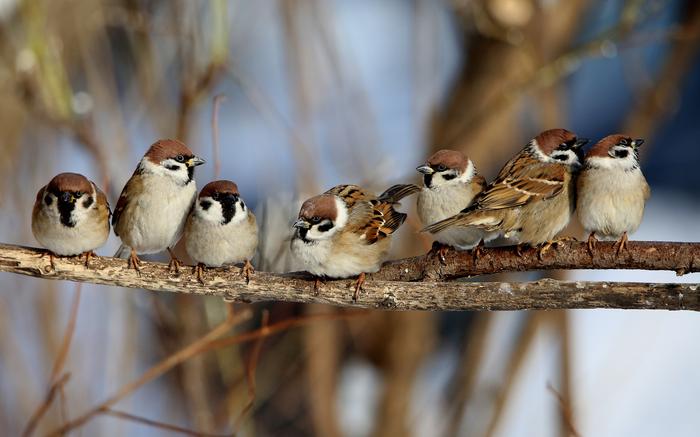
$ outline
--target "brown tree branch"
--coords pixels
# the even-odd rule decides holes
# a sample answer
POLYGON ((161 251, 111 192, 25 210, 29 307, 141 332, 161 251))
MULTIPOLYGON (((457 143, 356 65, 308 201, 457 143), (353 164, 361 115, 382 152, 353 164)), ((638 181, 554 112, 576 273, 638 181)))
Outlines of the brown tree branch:
POLYGON ((497 272, 558 269, 623 269, 670 270, 682 274, 700 271, 700 243, 630 242, 629 249, 616 256, 613 243, 599 242, 593 255, 589 254, 585 242, 564 242, 557 249, 553 248, 540 260, 535 249, 524 250, 522 256, 517 255, 513 247, 487 248, 476 262, 469 252, 451 251, 446 257, 446 265, 441 265, 437 258, 422 256, 389 262, 378 272, 368 276, 358 302, 352 300, 353 279, 325 281, 317 294, 313 289, 313 277, 302 272, 282 274, 257 272, 247 286, 237 268, 207 270, 206 285, 200 284, 191 273, 170 275, 163 263, 144 262, 140 275, 128 268, 125 260, 105 257, 94 258, 88 270, 78 258, 56 258, 56 271, 50 269, 48 259, 41 258, 42 250, 18 246, 0 244, 0 270, 36 277, 190 294, 216 295, 243 302, 280 301, 330 304, 338 306, 406 310, 497 310, 576 308, 616 308, 700 310, 698 284, 656 284, 543 280, 531 282, 442 282, 448 280, 497 272))

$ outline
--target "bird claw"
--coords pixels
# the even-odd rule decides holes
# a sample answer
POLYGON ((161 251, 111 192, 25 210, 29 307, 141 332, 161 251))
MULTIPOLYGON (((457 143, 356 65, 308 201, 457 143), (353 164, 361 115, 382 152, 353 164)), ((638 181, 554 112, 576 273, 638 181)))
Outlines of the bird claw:
POLYGON ((588 251, 591 257, 593 257, 595 249, 596 249, 597 238, 595 236, 595 232, 591 232, 587 240, 587 243, 588 251))
POLYGON ((241 269, 240 274, 245 278, 246 282, 246 284, 249 284, 250 280, 250 276, 255 272, 255 270, 253 266, 250 262, 249 260, 245 260, 245 262, 242 268, 241 269))
POLYGON ((473 262, 476 263, 480 257, 484 255, 484 249, 483 251, 484 245, 484 241, 482 238, 479 243, 472 249, 473 262))
POLYGON ((613 248, 617 247, 616 252, 616 256, 618 256, 621 254, 622 250, 629 250, 627 246, 628 239, 627 232, 624 232, 618 241, 614 244, 613 248))
POLYGON ((524 243, 520 243, 515 246, 515 251, 517 256, 522 258, 524 256, 523 251, 523 249, 526 244, 524 243))
POLYGON ((366 278, 366 274, 364 272, 359 275, 354 287, 354 291, 353 296, 352 298, 353 302, 357 302, 358 297, 366 278))
POLYGON ((49 250, 44 250, 37 256, 41 259, 45 258, 47 255, 49 258, 49 265, 50 269, 47 271, 55 271, 55 264, 54 262, 55 256, 53 252, 49 250))
POLYGON ((206 269, 205 265, 202 263, 198 263, 197 265, 193 266, 193 270, 192 273, 195 274, 197 281, 202 285, 206 285, 204 279, 204 272, 206 269))
POLYGON ((171 258, 168 264, 167 270, 169 274, 173 270, 175 274, 179 274, 179 269, 183 264, 175 255, 171 248, 167 248, 171 258))
POLYGON ((141 271, 140 272, 141 261, 135 251, 132 249, 127 262, 127 268, 133 268, 137 273, 140 277, 141 271))
POLYGON ((316 277, 314 283, 313 289, 314 293, 314 295, 318 296, 320 294, 321 280, 319 277, 316 277))
POLYGON ((540 248, 538 252, 538 259, 541 261, 546 253, 553 245, 557 250, 564 242, 571 241, 578 241, 575 237, 567 236, 563 236, 565 237, 560 237, 550 241, 545 242, 540 248))
POLYGON ((541 261, 546 253, 552 246, 556 244, 556 242, 552 241, 547 241, 542 245, 538 251, 538 259, 541 261))
POLYGON ((90 261, 92 257, 96 257, 97 256, 95 252, 93 251, 87 251, 82 254, 85 258, 84 264, 86 268, 90 269, 90 261))
POLYGON ((431 249, 427 255, 430 256, 437 256, 440 262, 443 266, 447 265, 445 255, 450 251, 450 246, 435 241, 431 249))

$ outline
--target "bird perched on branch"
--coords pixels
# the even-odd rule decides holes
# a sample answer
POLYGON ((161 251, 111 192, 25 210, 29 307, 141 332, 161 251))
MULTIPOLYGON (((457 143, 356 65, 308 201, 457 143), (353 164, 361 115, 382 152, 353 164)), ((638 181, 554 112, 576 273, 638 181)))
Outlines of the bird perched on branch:
POLYGON ((184 237, 186 250, 189 256, 197 263, 195 270, 198 280, 203 283, 203 274, 205 267, 219 267, 225 264, 244 263, 241 272, 248 282, 254 270, 250 262, 255 253, 258 243, 258 228, 255 216, 246 206, 235 183, 225 180, 218 180, 207 184, 201 191, 187 220, 184 237))
POLYGON ((650 195, 650 189, 639 165, 638 149, 643 143, 644 139, 634 139, 626 135, 617 134, 605 137, 589 150, 585 158, 583 168, 577 182, 577 215, 586 232, 590 233, 588 240, 589 252, 593 253, 597 236, 605 240, 617 240, 617 255, 626 247, 629 233, 636 231, 641 222, 646 202, 650 195))
POLYGON ((575 193, 574 176, 580 167, 581 148, 589 140, 579 139, 575 134, 564 129, 552 129, 541 133, 533 139, 501 169, 496 179, 476 198, 471 206, 454 216, 427 226, 424 230, 434 234, 456 228, 474 228, 487 233, 496 233, 506 238, 513 238, 519 245, 526 244, 533 246, 542 244, 539 253, 540 258, 553 243, 553 239, 568 223, 575 206, 575 193))
MULTIPOLYGON (((475 197, 483 191, 486 186, 484 177, 478 174, 472 161, 461 152, 450 150, 440 150, 432 155, 424 165, 419 166, 416 170, 423 174, 423 186, 417 197, 417 211, 420 219, 424 226, 429 225, 453 216, 471 205, 475 197)), ((441 260, 444 264, 444 256, 450 246, 462 249, 472 249, 483 239, 489 240, 489 235, 478 228, 452 227, 435 234, 436 246, 434 245, 433 251, 437 250, 441 260)))
POLYGON ((169 269, 174 266, 176 272, 180 264, 171 250, 182 234, 187 216, 194 202, 197 192, 194 177, 194 167, 203 164, 204 160, 198 157, 184 144, 176 140, 166 139, 155 142, 144 155, 133 174, 124 187, 118 200, 112 219, 115 234, 121 238, 123 245, 118 252, 122 252, 127 246, 130 250, 128 265, 139 271, 140 261, 137 254, 147 254, 160 252, 167 249, 171 257, 169 269))
MULTIPOLYGON (((309 272, 319 277, 342 278, 358 276, 353 297, 356 300, 367 273, 373 273, 379 270, 389 251, 391 236, 406 219, 406 215, 395 210, 394 205, 413 190, 409 187, 402 190, 395 187, 393 192, 386 192, 377 197, 354 185, 339 185, 320 195, 310 198, 302 204, 297 220, 294 224, 295 231, 291 243, 291 250, 304 264, 309 272)), ((314 288, 318 289, 318 279, 314 288)))
POLYGON ((73 173, 62 173, 57 175, 45 186, 38 191, 32 213, 32 232, 39 243, 49 251, 51 267, 54 267, 53 259, 54 255, 64 256, 85 255, 85 266, 89 268, 89 261, 95 250, 105 243, 109 235, 110 227, 109 223, 110 209, 105 195, 96 185, 81 174, 73 173))

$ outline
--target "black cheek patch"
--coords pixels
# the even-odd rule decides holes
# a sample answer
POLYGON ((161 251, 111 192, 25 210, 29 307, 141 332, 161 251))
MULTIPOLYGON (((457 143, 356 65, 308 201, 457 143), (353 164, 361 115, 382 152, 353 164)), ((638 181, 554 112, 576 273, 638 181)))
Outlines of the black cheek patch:
POLYGON ((553 157, 553 158, 557 160, 563 161, 567 161, 569 157, 567 156, 569 155, 562 154, 558 154, 553 157))
POLYGON ((449 174, 445 174, 441 177, 447 181, 454 179, 458 176, 457 175, 453 173, 447 173, 449 174))
POLYGON ((88 208, 93 204, 93 200, 92 196, 88 196, 83 202, 83 206, 84 208, 88 208))
POLYGON ((618 158, 625 158, 629 155, 629 151, 627 150, 616 150, 615 153, 615 157, 618 158))
POLYGON ((51 197, 48 194, 46 197, 45 195, 44 201, 47 206, 49 206, 51 205, 53 201, 51 197))
POLYGON ((321 232, 326 232, 333 228, 334 226, 335 225, 331 222, 328 222, 318 226, 318 230, 321 232))
POLYGON ((172 171, 176 171, 180 169, 180 166, 176 165, 166 165, 165 168, 172 171))
POLYGON ((207 210, 208 210, 211 205, 211 202, 209 201, 204 200, 200 202, 200 204, 201 208, 206 211, 207 210))

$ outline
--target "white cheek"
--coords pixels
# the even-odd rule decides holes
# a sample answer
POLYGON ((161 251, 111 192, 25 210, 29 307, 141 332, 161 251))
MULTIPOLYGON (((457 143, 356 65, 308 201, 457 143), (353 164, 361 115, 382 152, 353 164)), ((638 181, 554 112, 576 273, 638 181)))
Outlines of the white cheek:
POLYGON ((222 208, 220 203, 215 201, 210 197, 203 197, 197 200, 195 208, 195 213, 197 217, 205 221, 214 222, 221 222, 223 218, 222 208), (206 201, 210 202, 210 206, 205 210, 201 205, 202 201, 206 201))
POLYGON ((159 164, 155 164, 145 157, 140 161, 140 168, 145 172, 160 176, 170 177, 180 183, 185 183, 189 181, 189 176, 186 165, 178 162, 172 159, 167 159, 159 164), (179 170, 171 170, 166 168, 165 165, 177 165, 179 170))
POLYGON ((306 238, 312 240, 323 240, 331 238, 338 231, 338 227, 336 226, 325 232, 319 231, 318 229, 320 225, 313 225, 307 233, 306 238))
POLYGON ((575 152, 570 150, 564 151, 558 151, 553 153, 550 159, 551 162, 554 162, 567 165, 579 165, 578 157, 575 152), (554 156, 562 157, 560 156, 566 156, 566 160, 558 159, 554 159, 554 156))
POLYGON ((236 203, 235 215, 234 215, 229 223, 238 223, 242 221, 247 218, 247 210, 243 202, 244 201, 240 201, 236 203))
POLYGON ((76 223, 80 223, 83 219, 87 218, 88 215, 91 210, 96 207, 97 200, 96 196, 96 192, 93 186, 92 194, 90 193, 92 200, 91 204, 86 208, 83 206, 83 202, 87 199, 88 194, 83 194, 80 199, 76 199, 75 207, 74 208, 72 214, 73 221, 76 223))
POLYGON ((45 208, 43 209, 50 218, 58 220, 60 218, 60 214, 58 210, 58 201, 57 197, 52 194, 46 194, 42 200, 45 208), (51 199, 50 205, 46 205, 45 200, 47 196, 51 199))
POLYGON ((334 232, 339 229, 341 229, 347 224, 349 216, 349 212, 347 206, 344 201, 337 197, 335 199, 337 215, 334 225, 336 225, 329 232, 334 232))
POLYGON ((628 170, 638 166, 633 153, 629 153, 627 157, 623 158, 613 158, 608 156, 604 157, 594 156, 596 157, 590 157, 586 159, 586 163, 592 167, 606 169, 628 170))

